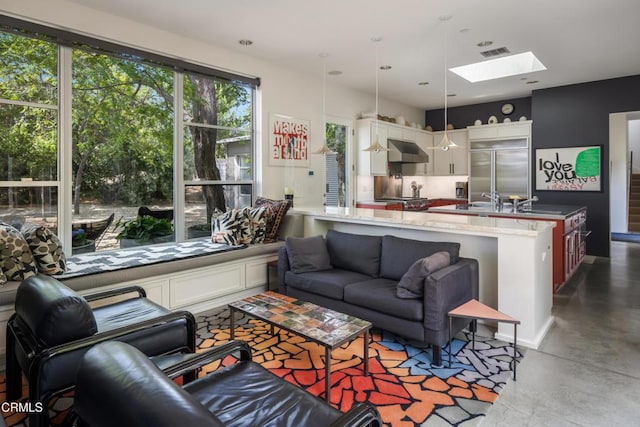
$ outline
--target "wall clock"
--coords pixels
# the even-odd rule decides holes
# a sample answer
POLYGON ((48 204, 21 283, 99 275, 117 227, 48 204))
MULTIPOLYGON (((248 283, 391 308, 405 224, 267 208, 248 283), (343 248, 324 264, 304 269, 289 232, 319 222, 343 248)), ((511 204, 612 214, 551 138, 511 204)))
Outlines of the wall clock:
POLYGON ((509 115, 513 113, 514 109, 514 108, 513 104, 509 103, 506 103, 502 105, 501 110, 504 115, 509 115))

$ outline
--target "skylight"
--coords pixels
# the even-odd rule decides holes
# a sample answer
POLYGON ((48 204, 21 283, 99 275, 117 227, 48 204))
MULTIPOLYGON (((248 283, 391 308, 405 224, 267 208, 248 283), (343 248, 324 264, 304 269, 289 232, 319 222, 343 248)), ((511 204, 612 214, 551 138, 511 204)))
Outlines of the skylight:
POLYGON ((483 81, 540 71, 547 69, 541 62, 531 51, 522 53, 480 62, 449 69, 465 79, 473 83, 483 81))

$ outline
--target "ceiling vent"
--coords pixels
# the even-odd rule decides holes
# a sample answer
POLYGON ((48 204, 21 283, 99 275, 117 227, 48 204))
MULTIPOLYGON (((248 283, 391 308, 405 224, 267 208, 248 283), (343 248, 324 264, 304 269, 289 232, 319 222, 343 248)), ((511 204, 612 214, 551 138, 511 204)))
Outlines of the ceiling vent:
POLYGON ((494 49, 480 52, 481 55, 486 58, 496 57, 497 56, 510 53, 510 51, 505 47, 501 47, 494 49))

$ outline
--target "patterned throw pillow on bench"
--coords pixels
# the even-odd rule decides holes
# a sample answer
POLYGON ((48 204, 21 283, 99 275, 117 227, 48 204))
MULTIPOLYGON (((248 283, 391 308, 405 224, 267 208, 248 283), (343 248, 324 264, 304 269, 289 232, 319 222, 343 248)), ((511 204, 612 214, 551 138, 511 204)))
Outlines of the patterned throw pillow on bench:
POLYGON ((36 274, 38 271, 30 249, 27 243, 20 232, 12 226, 0 221, 0 285, 8 280, 15 281, 21 281, 36 274))
POLYGON ((235 246, 243 244, 259 243, 263 242, 266 234, 265 208, 251 208, 247 207, 240 209, 233 209, 223 213, 217 210, 212 219, 212 241, 215 243, 223 243, 235 246))
POLYGON ((25 226, 21 231, 23 236, 28 244, 39 272, 49 275, 60 274, 66 272, 66 261, 61 242, 57 236, 47 227, 35 225, 25 226))

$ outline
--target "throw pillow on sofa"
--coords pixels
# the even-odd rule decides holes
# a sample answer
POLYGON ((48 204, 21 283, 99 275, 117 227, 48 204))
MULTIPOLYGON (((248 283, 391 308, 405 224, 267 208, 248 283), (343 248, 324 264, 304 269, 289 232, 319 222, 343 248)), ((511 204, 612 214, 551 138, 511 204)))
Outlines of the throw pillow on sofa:
POLYGON ((294 273, 301 273, 327 270, 332 268, 325 241, 322 236, 312 236, 314 237, 301 238, 287 237, 285 244, 291 271, 294 273))
POLYGON ((36 274, 37 268, 28 245, 19 231, 10 225, 0 222, 0 269, 7 280, 17 281, 21 281, 36 274))
POLYGON ((419 298, 423 296, 424 292, 424 279, 430 274, 450 265, 450 253, 442 251, 416 261, 402 277, 397 286, 396 293, 397 297, 402 298, 419 298))
POLYGON ((28 244, 39 272, 49 275, 60 274, 66 272, 66 261, 61 242, 57 236, 47 227, 35 225, 30 225, 25 227, 21 231, 23 236, 28 244))
POLYGON ((380 276, 389 279, 399 281, 416 260, 427 257, 438 252, 445 251, 449 253, 452 265, 457 263, 459 258, 460 243, 450 242, 425 241, 402 238, 390 235, 385 235, 382 239, 382 243, 380 267, 380 276))

